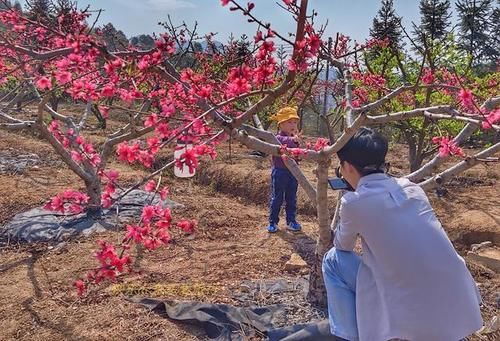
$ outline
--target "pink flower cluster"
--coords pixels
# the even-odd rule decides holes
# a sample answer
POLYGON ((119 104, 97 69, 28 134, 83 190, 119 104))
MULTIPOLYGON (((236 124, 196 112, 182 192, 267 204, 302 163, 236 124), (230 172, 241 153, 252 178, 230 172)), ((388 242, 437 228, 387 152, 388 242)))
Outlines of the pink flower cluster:
POLYGON ((435 137, 431 140, 434 144, 439 145, 439 156, 443 157, 453 155, 462 156, 460 157, 465 157, 465 153, 463 152, 462 148, 458 147, 451 137, 435 137))
POLYGON ((79 214, 83 212, 89 200, 89 196, 84 193, 72 190, 68 190, 61 193, 50 199, 50 201, 43 208, 47 210, 59 212, 64 214, 68 212, 74 214, 79 214))
POLYGON ((160 139, 157 137, 146 138, 146 145, 142 147, 138 142, 123 142, 118 145, 116 149, 116 153, 118 156, 119 160, 126 161, 131 164, 138 162, 147 168, 151 168, 153 165, 155 155, 157 154, 160 148, 161 144, 160 139))
MULTIPOLYGON (((188 167, 190 173, 194 173, 195 169, 199 166, 199 158, 204 155, 209 155, 213 161, 216 158, 217 154, 214 148, 207 145, 199 145, 187 150, 183 153, 182 153, 178 159, 177 158, 174 166, 182 170, 184 166, 188 167)), ((180 147, 178 148, 182 149, 185 147, 180 147)))
POLYGON ((493 110, 485 117, 485 121, 482 122, 482 128, 485 129, 491 129, 493 125, 500 122, 500 108, 496 108, 498 109, 493 110))
POLYGON ((64 148, 68 150, 73 160, 79 164, 80 164, 86 161, 90 163, 93 167, 98 167, 101 162, 100 156, 94 148, 92 144, 86 141, 81 135, 77 135, 72 128, 68 129, 64 134, 61 130, 61 123, 57 120, 53 120, 47 127, 48 131, 62 144, 64 148))

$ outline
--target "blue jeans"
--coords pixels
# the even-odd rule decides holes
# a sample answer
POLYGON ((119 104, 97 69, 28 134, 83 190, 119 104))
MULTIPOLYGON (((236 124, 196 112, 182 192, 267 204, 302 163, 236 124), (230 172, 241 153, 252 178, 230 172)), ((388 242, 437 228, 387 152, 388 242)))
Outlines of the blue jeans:
POLYGON ((281 207, 284 200, 286 203, 285 207, 287 224, 288 224, 296 221, 297 197, 298 182, 293 175, 288 169, 280 168, 273 168, 271 178, 272 187, 271 191, 270 211, 269 222, 272 224, 278 224, 281 207))
POLYGON ((356 315, 356 281, 358 269, 361 261, 359 256, 353 252, 342 251, 333 248, 324 256, 322 268, 327 294, 328 309, 330 328, 333 335, 352 341, 358 340, 358 333, 356 315))

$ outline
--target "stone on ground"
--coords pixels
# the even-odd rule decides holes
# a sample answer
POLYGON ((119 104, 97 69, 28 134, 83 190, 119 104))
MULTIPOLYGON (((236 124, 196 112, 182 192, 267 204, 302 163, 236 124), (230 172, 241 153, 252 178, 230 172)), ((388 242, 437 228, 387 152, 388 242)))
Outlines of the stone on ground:
POLYGON ((308 267, 307 263, 303 260, 301 256, 296 253, 293 253, 290 258, 290 260, 285 263, 285 271, 292 272, 296 272, 305 271, 308 267))

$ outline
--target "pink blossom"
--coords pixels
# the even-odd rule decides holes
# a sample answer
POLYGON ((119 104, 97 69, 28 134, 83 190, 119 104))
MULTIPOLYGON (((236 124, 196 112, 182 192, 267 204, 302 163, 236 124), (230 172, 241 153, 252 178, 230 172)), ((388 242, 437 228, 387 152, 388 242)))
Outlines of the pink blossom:
POLYGON ((119 176, 119 172, 115 170, 110 170, 105 172, 106 177, 110 180, 108 181, 115 181, 117 180, 119 176))
POLYGON ((191 234, 192 233, 193 233, 196 227, 197 223, 195 220, 190 220, 192 221, 186 220, 182 220, 177 223, 177 227, 178 227, 187 233, 191 234))
POLYGON ((77 280, 72 284, 76 287, 78 296, 82 296, 85 292, 86 290, 86 286, 83 280, 77 280))
POLYGON ((466 157, 462 149, 456 145, 455 141, 452 139, 448 137, 434 137, 432 140, 434 144, 438 144, 439 146, 439 156, 441 157, 445 157, 451 155, 457 155, 462 157, 466 157))
POLYGON ((318 138, 318 139, 314 145, 314 147, 313 147, 315 151, 319 151, 328 146, 330 141, 328 139, 324 138, 318 138))
POLYGON ((146 223, 152 222, 151 221, 156 215, 156 207, 154 206, 145 206, 142 211, 141 219, 146 223))
POLYGON ((59 84, 63 85, 71 81, 72 79, 72 75, 70 72, 64 71, 62 71, 57 73, 56 72, 55 77, 56 79, 59 84))
POLYGON ((158 122, 158 115, 153 113, 145 120, 144 125, 146 127, 151 127, 155 126, 158 122))
POLYGON ((73 150, 72 152, 71 150, 71 156, 74 161, 78 163, 81 163, 83 160, 82 154, 78 152, 73 150))
POLYGON ((160 198, 163 200, 165 200, 167 197, 169 193, 169 191, 167 187, 164 187, 160 190, 159 195, 160 193, 160 198))
POLYGON ((170 137, 170 129, 168 124, 166 123, 161 123, 157 125, 155 131, 159 136, 161 138, 167 138, 169 135, 170 137))
POLYGON ((166 104, 162 104, 161 109, 162 109, 161 114, 162 116, 169 117, 175 114, 176 110, 175 106, 171 103, 164 103, 166 104))
POLYGON ((158 152, 159 150, 161 145, 160 141, 158 137, 147 138, 147 144, 149 151, 153 154, 159 153, 158 152))
POLYGON ((147 182, 144 188, 146 192, 153 192, 156 188, 157 185, 155 180, 149 180, 151 181, 147 182))
POLYGON ((471 91, 467 89, 461 89, 458 94, 459 100, 461 104, 465 109, 469 109, 469 110, 474 108, 474 104, 473 95, 471 91))
POLYGON ((435 83, 434 82, 434 76, 431 69, 427 68, 424 73, 422 77, 422 80, 423 84, 427 85, 435 83))
POLYGON ((482 128, 485 129, 491 129, 493 125, 500 121, 500 108, 497 109, 492 111, 486 116, 485 121, 482 122, 482 128))
POLYGON ((45 89, 49 90, 52 89, 52 84, 50 80, 46 77, 41 77, 36 83, 38 89, 45 90, 45 89))

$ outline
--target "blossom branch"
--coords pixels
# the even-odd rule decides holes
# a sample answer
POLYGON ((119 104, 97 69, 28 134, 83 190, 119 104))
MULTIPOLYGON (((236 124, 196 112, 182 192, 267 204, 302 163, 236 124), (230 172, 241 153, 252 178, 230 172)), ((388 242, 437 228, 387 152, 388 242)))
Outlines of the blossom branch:
POLYGON ((44 109, 48 101, 49 97, 46 95, 38 105, 38 115, 36 123, 36 126, 41 135, 50 143, 55 150, 61 157, 63 161, 67 164, 69 168, 83 180, 90 183, 93 179, 93 175, 89 173, 82 169, 72 158, 65 148, 53 135, 47 128, 43 120, 43 115, 44 109))
POLYGON ((471 157, 469 157, 446 170, 426 180, 419 183, 419 184, 423 189, 427 190, 435 188, 441 185, 453 177, 462 172, 466 170, 483 161, 489 157, 496 154, 500 151, 500 141, 492 146, 471 157))
MULTIPOLYGON (((418 181, 429 175, 440 165, 448 158, 438 155, 437 155, 427 163, 421 167, 421 168, 410 174, 406 176, 409 180, 414 181, 418 181)), ((469 138, 474 132, 478 129, 479 125, 475 123, 468 123, 461 131, 452 141, 457 145, 459 145, 469 138)), ((496 107, 500 105, 500 96, 498 97, 494 97, 487 100, 482 104, 481 109, 488 110, 492 110, 496 107)))

